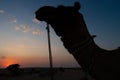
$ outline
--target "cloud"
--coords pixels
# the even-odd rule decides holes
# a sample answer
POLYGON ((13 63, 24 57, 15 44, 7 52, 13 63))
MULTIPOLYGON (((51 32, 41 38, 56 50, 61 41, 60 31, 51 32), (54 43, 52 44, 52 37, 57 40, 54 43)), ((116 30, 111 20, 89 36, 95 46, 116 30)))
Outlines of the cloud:
POLYGON ((0 58, 3 59, 7 58, 5 57, 7 56, 1 56, 0 58))
POLYGON ((40 24, 40 21, 35 18, 34 17, 33 22, 34 22, 38 24, 40 24))
POLYGON ((29 30, 29 26, 27 25, 23 25, 22 31, 24 32, 28 32, 29 30))
POLYGON ((19 26, 15 26, 15 30, 19 31, 26 32, 30 31, 30 29, 28 25, 17 25, 19 26))
POLYGON ((0 9, 0 14, 1 14, 5 13, 5 11, 0 9))
POLYGON ((18 21, 17 18, 14 18, 12 22, 15 23, 19 22, 18 21))
POLYGON ((40 35, 40 31, 41 30, 37 29, 31 32, 33 33, 31 34, 36 35, 40 35))
POLYGON ((25 25, 17 25, 19 26, 15 26, 15 30, 17 31, 24 32, 29 32, 33 34, 34 35, 40 35, 41 33, 40 29, 36 28, 31 27, 33 28, 29 27, 31 26, 25 25))
POLYGON ((19 26, 15 26, 15 30, 18 30, 16 31, 20 30, 20 27, 19 26))

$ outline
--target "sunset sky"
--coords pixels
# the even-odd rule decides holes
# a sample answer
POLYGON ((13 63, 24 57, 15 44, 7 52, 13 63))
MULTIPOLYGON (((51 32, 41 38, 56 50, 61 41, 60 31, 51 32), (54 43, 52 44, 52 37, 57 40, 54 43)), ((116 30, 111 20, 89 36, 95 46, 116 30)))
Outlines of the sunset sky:
MULTIPOLYGON (((82 7, 81 12, 83 15, 91 35, 98 35, 95 39, 96 44, 97 44, 101 47, 109 50, 118 48, 120 45, 120 4, 119 6, 120 0, 0 0, 0 68, 2 68, 14 63, 17 63, 21 65, 21 67, 48 67, 49 65, 48 45, 47 40, 46 23, 44 22, 39 22, 39 21, 35 19, 35 12, 38 8, 46 5, 53 6, 57 7, 58 5, 73 6, 75 1, 79 1, 81 3, 82 7)), ((51 40, 53 56, 53 62, 55 67, 79 67, 79 66, 73 57, 67 51, 63 46, 63 45, 58 36, 54 33, 53 29, 51 29, 51 40)))

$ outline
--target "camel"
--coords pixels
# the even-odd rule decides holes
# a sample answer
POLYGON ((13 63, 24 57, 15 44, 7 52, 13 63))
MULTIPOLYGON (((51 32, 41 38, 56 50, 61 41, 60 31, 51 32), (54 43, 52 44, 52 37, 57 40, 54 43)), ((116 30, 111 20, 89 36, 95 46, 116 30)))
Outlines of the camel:
POLYGON ((107 50, 103 49, 96 44, 94 40, 95 35, 92 36, 89 32, 88 30, 85 22, 83 16, 79 10, 81 7, 80 3, 79 2, 75 2, 73 6, 67 6, 59 5, 58 7, 48 6, 44 6, 38 9, 35 13, 36 15, 36 19, 41 20, 39 21, 44 21, 51 25, 55 32, 60 38, 63 43, 64 46, 68 51, 76 60, 82 68, 85 71, 93 78, 96 80, 120 80, 120 48, 113 50, 107 50))

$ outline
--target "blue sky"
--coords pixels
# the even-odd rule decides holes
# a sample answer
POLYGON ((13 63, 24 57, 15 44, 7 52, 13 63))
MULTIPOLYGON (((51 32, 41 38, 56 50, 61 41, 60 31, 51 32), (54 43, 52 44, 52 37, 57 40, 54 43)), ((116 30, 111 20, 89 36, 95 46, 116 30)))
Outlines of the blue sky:
MULTIPOLYGON (((0 67, 4 67, 7 65, 14 63, 18 63, 23 67, 32 67, 30 66, 37 67, 35 66, 40 67, 49 66, 48 55, 47 38, 47 34, 45 27, 46 27, 46 23, 44 22, 40 22, 35 19, 35 12, 38 8, 46 5, 53 6, 63 5, 68 6, 73 6, 75 1, 79 1, 81 3, 82 7, 80 11, 83 15, 87 25, 89 32, 90 30, 91 35, 98 35, 95 39, 96 44, 105 49, 111 50, 112 49, 116 49, 119 45, 120 47, 120 36, 119 38, 120 32, 120 15, 119 17, 120 11, 120 4, 119 6, 120 1, 118 0, 0 0, 0 63, 0 67)), ((59 38, 59 36, 58 38, 52 29, 51 30, 51 37, 53 56, 54 66, 63 67, 74 67, 79 66, 72 56, 67 52, 59 38)))

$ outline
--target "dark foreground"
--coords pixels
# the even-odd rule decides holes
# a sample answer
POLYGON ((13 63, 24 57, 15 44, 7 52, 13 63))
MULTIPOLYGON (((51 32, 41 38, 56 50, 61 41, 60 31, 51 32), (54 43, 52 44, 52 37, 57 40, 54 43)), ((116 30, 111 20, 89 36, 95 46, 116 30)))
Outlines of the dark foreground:
MULTIPOLYGON (((22 68, 21 70, 20 68, 20 72, 19 75, 14 75, 12 74, 8 71, 4 69, 0 69, 0 80, 51 80, 51 74, 49 68, 22 68)), ((94 79, 90 79, 92 78, 84 72, 81 68, 54 68, 53 71, 54 76, 54 80, 92 80, 94 79)))

